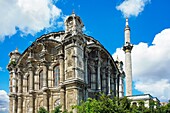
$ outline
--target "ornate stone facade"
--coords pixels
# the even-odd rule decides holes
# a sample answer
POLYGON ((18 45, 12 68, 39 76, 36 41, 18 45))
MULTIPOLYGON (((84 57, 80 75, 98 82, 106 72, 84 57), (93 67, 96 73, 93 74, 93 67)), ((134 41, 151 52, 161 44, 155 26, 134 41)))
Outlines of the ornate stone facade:
POLYGON ((48 111, 52 111, 57 105, 62 104, 62 110, 66 109, 71 110, 71 105, 79 104, 81 100, 86 100, 88 97, 97 98, 95 94, 102 91, 106 94, 112 94, 116 96, 120 95, 123 96, 123 83, 122 81, 123 73, 120 67, 122 66, 120 62, 115 62, 112 57, 104 47, 96 40, 91 37, 86 35, 82 33, 83 24, 79 16, 76 16, 74 13, 66 18, 65 23, 66 30, 64 31, 46 34, 37 39, 21 54, 16 50, 10 53, 10 60, 8 66, 7 65, 10 75, 10 91, 9 95, 10 103, 10 108, 9 113, 37 113, 38 109, 42 106, 48 110, 48 111), (118 85, 121 84, 121 87, 118 85))

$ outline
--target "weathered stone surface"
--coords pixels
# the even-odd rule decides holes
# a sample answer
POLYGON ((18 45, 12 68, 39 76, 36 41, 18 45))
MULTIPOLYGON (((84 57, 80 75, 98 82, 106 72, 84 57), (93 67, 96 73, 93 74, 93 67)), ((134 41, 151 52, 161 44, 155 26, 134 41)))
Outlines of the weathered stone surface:
MULTIPOLYGON (((10 62, 13 61, 13 63, 9 63, 8 68, 10 72, 10 109, 9 113, 37 113, 38 109, 43 106, 45 108, 49 111, 52 111, 56 105, 61 104, 62 106, 62 110, 66 109, 71 110, 71 105, 79 104, 81 100, 85 100, 89 97, 95 98, 95 94, 102 91, 109 95, 112 91, 115 95, 116 90, 115 85, 116 87, 117 82, 115 82, 116 74, 120 72, 116 66, 114 61, 110 54, 103 47, 98 41, 87 35, 83 34, 82 30, 83 24, 80 18, 74 14, 65 19, 66 31, 62 32, 51 33, 43 36, 39 38, 29 47, 20 55, 18 51, 10 52, 10 62), (57 65, 60 70, 54 70, 57 65)), ((76 112, 76 110, 73 111, 76 112)))

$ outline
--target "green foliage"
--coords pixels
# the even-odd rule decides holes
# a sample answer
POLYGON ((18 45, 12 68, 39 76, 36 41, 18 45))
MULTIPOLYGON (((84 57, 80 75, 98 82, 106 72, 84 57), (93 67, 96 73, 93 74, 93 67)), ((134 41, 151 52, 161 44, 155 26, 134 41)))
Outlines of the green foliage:
POLYGON ((87 101, 81 103, 81 105, 74 106, 73 108, 76 108, 78 112, 79 113, 170 113, 170 103, 169 103, 165 106, 158 106, 158 103, 153 102, 155 101, 150 101, 150 108, 145 107, 144 105, 144 101, 138 101, 138 106, 137 104, 131 105, 131 100, 130 100, 125 97, 120 99, 116 98, 110 98, 110 96, 107 96, 103 94, 98 98, 100 99, 96 99, 88 98, 87 101), (153 107, 156 105, 156 108, 153 107))
POLYGON ((54 113, 62 113, 60 104, 59 106, 55 107, 55 109, 51 112, 54 113))
MULTIPOLYGON (((102 94, 96 99, 88 98, 86 102, 82 101, 80 105, 73 106, 73 109, 77 109, 77 112, 80 113, 170 113, 170 101, 167 105, 163 106, 158 106, 158 103, 153 102, 155 101, 150 101, 150 108, 145 107, 144 105, 144 101, 141 101, 143 100, 136 102, 139 104, 132 104, 131 106, 131 100, 127 99, 127 97, 121 98, 122 99, 116 98, 112 98, 109 96, 102 94), (154 108, 155 104, 158 107, 154 108)), ((61 106, 57 106, 51 113, 71 113, 73 112, 68 112, 67 110, 62 112, 61 110, 61 106)), ((39 113, 49 113, 45 108, 41 107, 40 108, 38 112, 39 113)))
POLYGON ((160 113, 170 113, 170 100, 169 103, 167 105, 163 106, 161 106, 159 110, 162 112, 160 113))
POLYGON ((69 112, 66 110, 62 112, 61 109, 62 106, 60 105, 56 107, 55 108, 51 113, 71 113, 73 112, 69 112))
POLYGON ((120 100, 117 98, 110 98, 110 97, 103 94, 99 97, 99 99, 98 100, 89 98, 86 102, 82 102, 81 105, 74 106, 74 108, 77 108, 78 112, 79 113, 130 113, 130 101, 126 98, 120 99, 120 100))
POLYGON ((38 113, 49 113, 44 107, 40 107, 38 113))

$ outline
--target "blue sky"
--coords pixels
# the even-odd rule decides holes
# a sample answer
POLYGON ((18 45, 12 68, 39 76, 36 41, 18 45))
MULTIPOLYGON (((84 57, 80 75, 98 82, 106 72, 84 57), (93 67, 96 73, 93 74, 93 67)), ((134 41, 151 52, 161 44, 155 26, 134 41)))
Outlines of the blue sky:
POLYGON ((9 88, 8 84, 9 80, 9 75, 6 67, 9 61, 9 56, 7 55, 17 47, 21 53, 37 38, 44 34, 51 32, 56 32, 64 29, 63 24, 63 19, 67 16, 71 14, 73 10, 76 14, 80 16, 85 26, 84 33, 93 37, 99 41, 113 56, 119 55, 120 60, 124 60, 124 56, 121 49, 124 43, 124 39, 125 15, 129 17, 129 23, 131 30, 131 43, 134 44, 134 48, 132 52, 133 74, 134 85, 133 90, 133 94, 148 93, 153 94, 151 95, 156 96, 163 101, 167 101, 170 97, 170 77, 170 72, 168 68, 170 65, 170 19, 169 10, 170 12, 170 6, 169 8, 170 0, 126 0, 127 3, 124 3, 124 0, 109 0, 105 1, 101 0, 56 0, 52 1, 48 0, 12 0, 8 1, 0 1, 0 12, 1 16, 0 21, 0 52, 1 50, 0 59, 0 91, 4 94, 9 93, 9 88), (125 4, 121 6, 122 2, 125 4))

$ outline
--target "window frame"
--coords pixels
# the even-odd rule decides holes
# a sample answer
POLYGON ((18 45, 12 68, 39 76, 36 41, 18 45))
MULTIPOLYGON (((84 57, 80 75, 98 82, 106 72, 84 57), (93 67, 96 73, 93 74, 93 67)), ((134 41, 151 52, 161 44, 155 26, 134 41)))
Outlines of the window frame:
POLYGON ((54 87, 58 87, 60 82, 60 69, 59 65, 55 65, 53 69, 53 85, 54 87))

